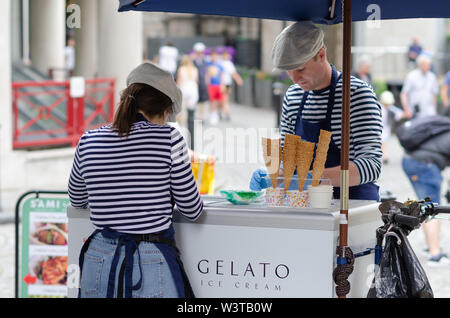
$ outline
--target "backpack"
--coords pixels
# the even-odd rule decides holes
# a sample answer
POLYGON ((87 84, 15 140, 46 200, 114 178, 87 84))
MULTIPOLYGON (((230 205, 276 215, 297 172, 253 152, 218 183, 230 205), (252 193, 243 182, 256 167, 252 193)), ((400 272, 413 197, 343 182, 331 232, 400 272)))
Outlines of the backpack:
POLYGON ((445 132, 450 131, 450 118, 443 116, 436 115, 434 116, 420 117, 407 121, 397 128, 396 133, 399 141, 403 148, 407 151, 412 151, 418 148, 422 144, 429 139, 435 136, 445 132))

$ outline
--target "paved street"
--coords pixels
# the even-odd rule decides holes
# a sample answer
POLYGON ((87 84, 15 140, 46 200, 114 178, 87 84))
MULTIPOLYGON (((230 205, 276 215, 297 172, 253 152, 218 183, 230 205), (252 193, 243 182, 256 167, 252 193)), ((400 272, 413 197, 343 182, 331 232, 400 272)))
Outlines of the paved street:
MULTIPOLYGON (((218 159, 216 166, 216 191, 228 188, 239 189, 247 189, 251 174, 255 169, 263 166, 262 162, 254 159, 256 150, 249 146, 249 142, 237 143, 234 163, 229 163, 232 158, 226 158, 225 146, 223 150, 215 149, 218 159), (252 163, 235 163, 242 158, 247 158, 252 163)), ((259 144, 260 137, 265 134, 276 124, 276 114, 270 110, 258 109, 236 105, 232 105, 231 122, 222 122, 213 127, 206 124, 203 128, 203 134, 209 138, 215 134, 217 138, 224 135, 226 128, 235 128, 227 131, 231 135, 237 131, 251 127, 257 128, 257 139, 259 144)), ((397 141, 394 137, 389 143, 387 148, 389 157, 389 163, 383 167, 382 175, 379 181, 382 190, 391 190, 398 201, 404 201, 410 198, 414 198, 414 193, 401 167, 402 150, 397 141)), ((6 224, 0 224, 0 297, 14 297, 14 226, 11 222, 6 224)), ((424 232, 420 229, 411 233, 409 237, 411 244, 415 250, 427 274, 436 297, 450 297, 450 268, 429 268, 426 264, 426 258, 419 253, 425 246, 424 232)), ((441 220, 441 245, 446 252, 450 252, 450 221, 441 220)), ((444 172, 446 183, 450 178, 450 170, 448 169, 444 172)), ((252 130, 245 130, 249 140, 254 137, 252 130)), ((213 145, 204 143, 205 148, 214 149, 213 145)), ((443 195, 448 187, 445 183, 443 189, 443 195)), ((442 203, 446 204, 446 200, 442 197, 442 203)), ((10 211, 4 214, 12 215, 10 211)), ((232 142, 227 138, 226 143, 232 142)))

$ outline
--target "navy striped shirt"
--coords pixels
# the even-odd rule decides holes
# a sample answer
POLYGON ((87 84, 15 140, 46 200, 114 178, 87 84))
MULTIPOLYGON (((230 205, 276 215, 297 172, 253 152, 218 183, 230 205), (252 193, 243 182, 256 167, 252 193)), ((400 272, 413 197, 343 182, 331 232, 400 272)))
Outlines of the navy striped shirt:
POLYGON ((78 144, 68 185, 68 189, 71 205, 77 208, 90 208, 90 218, 95 228, 101 229, 107 227, 120 232, 134 234, 155 233, 166 229, 171 225, 172 217, 171 192, 179 211, 190 220, 198 218, 203 209, 203 203, 196 186, 191 167, 186 142, 178 130, 168 125, 158 125, 148 122, 141 116, 132 126, 128 138, 118 136, 117 130, 110 125, 84 133, 78 144))
MULTIPOLYGON (((372 89, 367 83, 352 76, 351 75, 350 104, 350 143, 349 160, 355 164, 359 171, 361 184, 374 182, 378 179, 381 172, 382 151, 381 146, 382 121, 381 114, 381 107, 372 89)), ((283 104, 281 122, 281 143, 284 144, 284 137, 286 133, 291 134, 295 134, 295 126, 298 112, 303 95, 303 91, 299 85, 295 84, 290 86, 285 96, 283 104)), ((315 124, 326 118, 329 91, 329 87, 320 90, 309 92, 302 114, 303 119, 315 124)), ((331 128, 333 141, 340 150, 341 143, 341 121, 342 99, 342 77, 341 75, 336 85, 335 98, 331 119, 331 128)))

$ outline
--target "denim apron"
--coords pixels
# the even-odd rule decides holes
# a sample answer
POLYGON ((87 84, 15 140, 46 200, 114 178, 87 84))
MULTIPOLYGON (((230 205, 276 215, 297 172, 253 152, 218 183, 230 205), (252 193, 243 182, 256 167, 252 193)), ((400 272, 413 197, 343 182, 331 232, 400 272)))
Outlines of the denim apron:
MULTIPOLYGON (((140 290, 142 283, 142 270, 139 249, 139 243, 142 241, 153 242, 160 251, 167 263, 173 278, 180 298, 193 298, 195 297, 185 271, 180 257, 180 253, 175 244, 173 224, 169 228, 156 234, 140 235, 135 235, 117 232, 108 228, 98 229, 93 232, 83 245, 79 257, 80 276, 81 278, 84 260, 84 256, 94 236, 100 233, 106 238, 113 239, 117 239, 118 243, 114 254, 108 279, 107 298, 114 298, 115 284, 121 247, 125 245, 125 257, 120 269, 117 293, 117 298, 132 298, 132 290, 140 290), (136 251, 139 261, 140 280, 134 285, 132 284, 133 256, 136 251), (123 294, 123 283, 125 288, 123 294), (151 237, 148 240, 144 237, 151 237), (143 237, 140 241, 139 237, 143 237)), ((81 297, 81 290, 77 296, 81 297)))
MULTIPOLYGON (((299 136, 305 141, 317 143, 320 133, 320 129, 324 130, 331 131, 331 121, 336 85, 339 79, 336 68, 332 64, 332 76, 328 100, 326 118, 316 123, 312 123, 305 120, 302 117, 303 110, 308 96, 308 92, 304 91, 298 112, 295 127, 295 134, 299 136)), ((379 201, 379 187, 374 183, 368 183, 350 187, 349 188, 349 199, 366 200, 374 200, 379 201)), ((340 150, 337 146, 332 137, 331 139, 326 159, 325 167, 328 168, 340 166, 340 150)), ((340 187, 333 187, 333 196, 336 200, 340 198, 340 187)))

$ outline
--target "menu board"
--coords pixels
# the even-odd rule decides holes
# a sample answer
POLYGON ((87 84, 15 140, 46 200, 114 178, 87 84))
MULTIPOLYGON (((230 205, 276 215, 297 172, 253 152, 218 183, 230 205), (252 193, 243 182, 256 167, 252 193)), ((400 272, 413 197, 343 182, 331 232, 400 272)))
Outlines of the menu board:
POLYGON ((69 199, 55 198, 31 198, 24 202, 22 210, 22 237, 21 260, 21 280, 20 297, 24 298, 39 297, 67 297, 67 286, 68 248, 67 244, 68 238, 68 222, 66 210, 69 203, 69 199))

